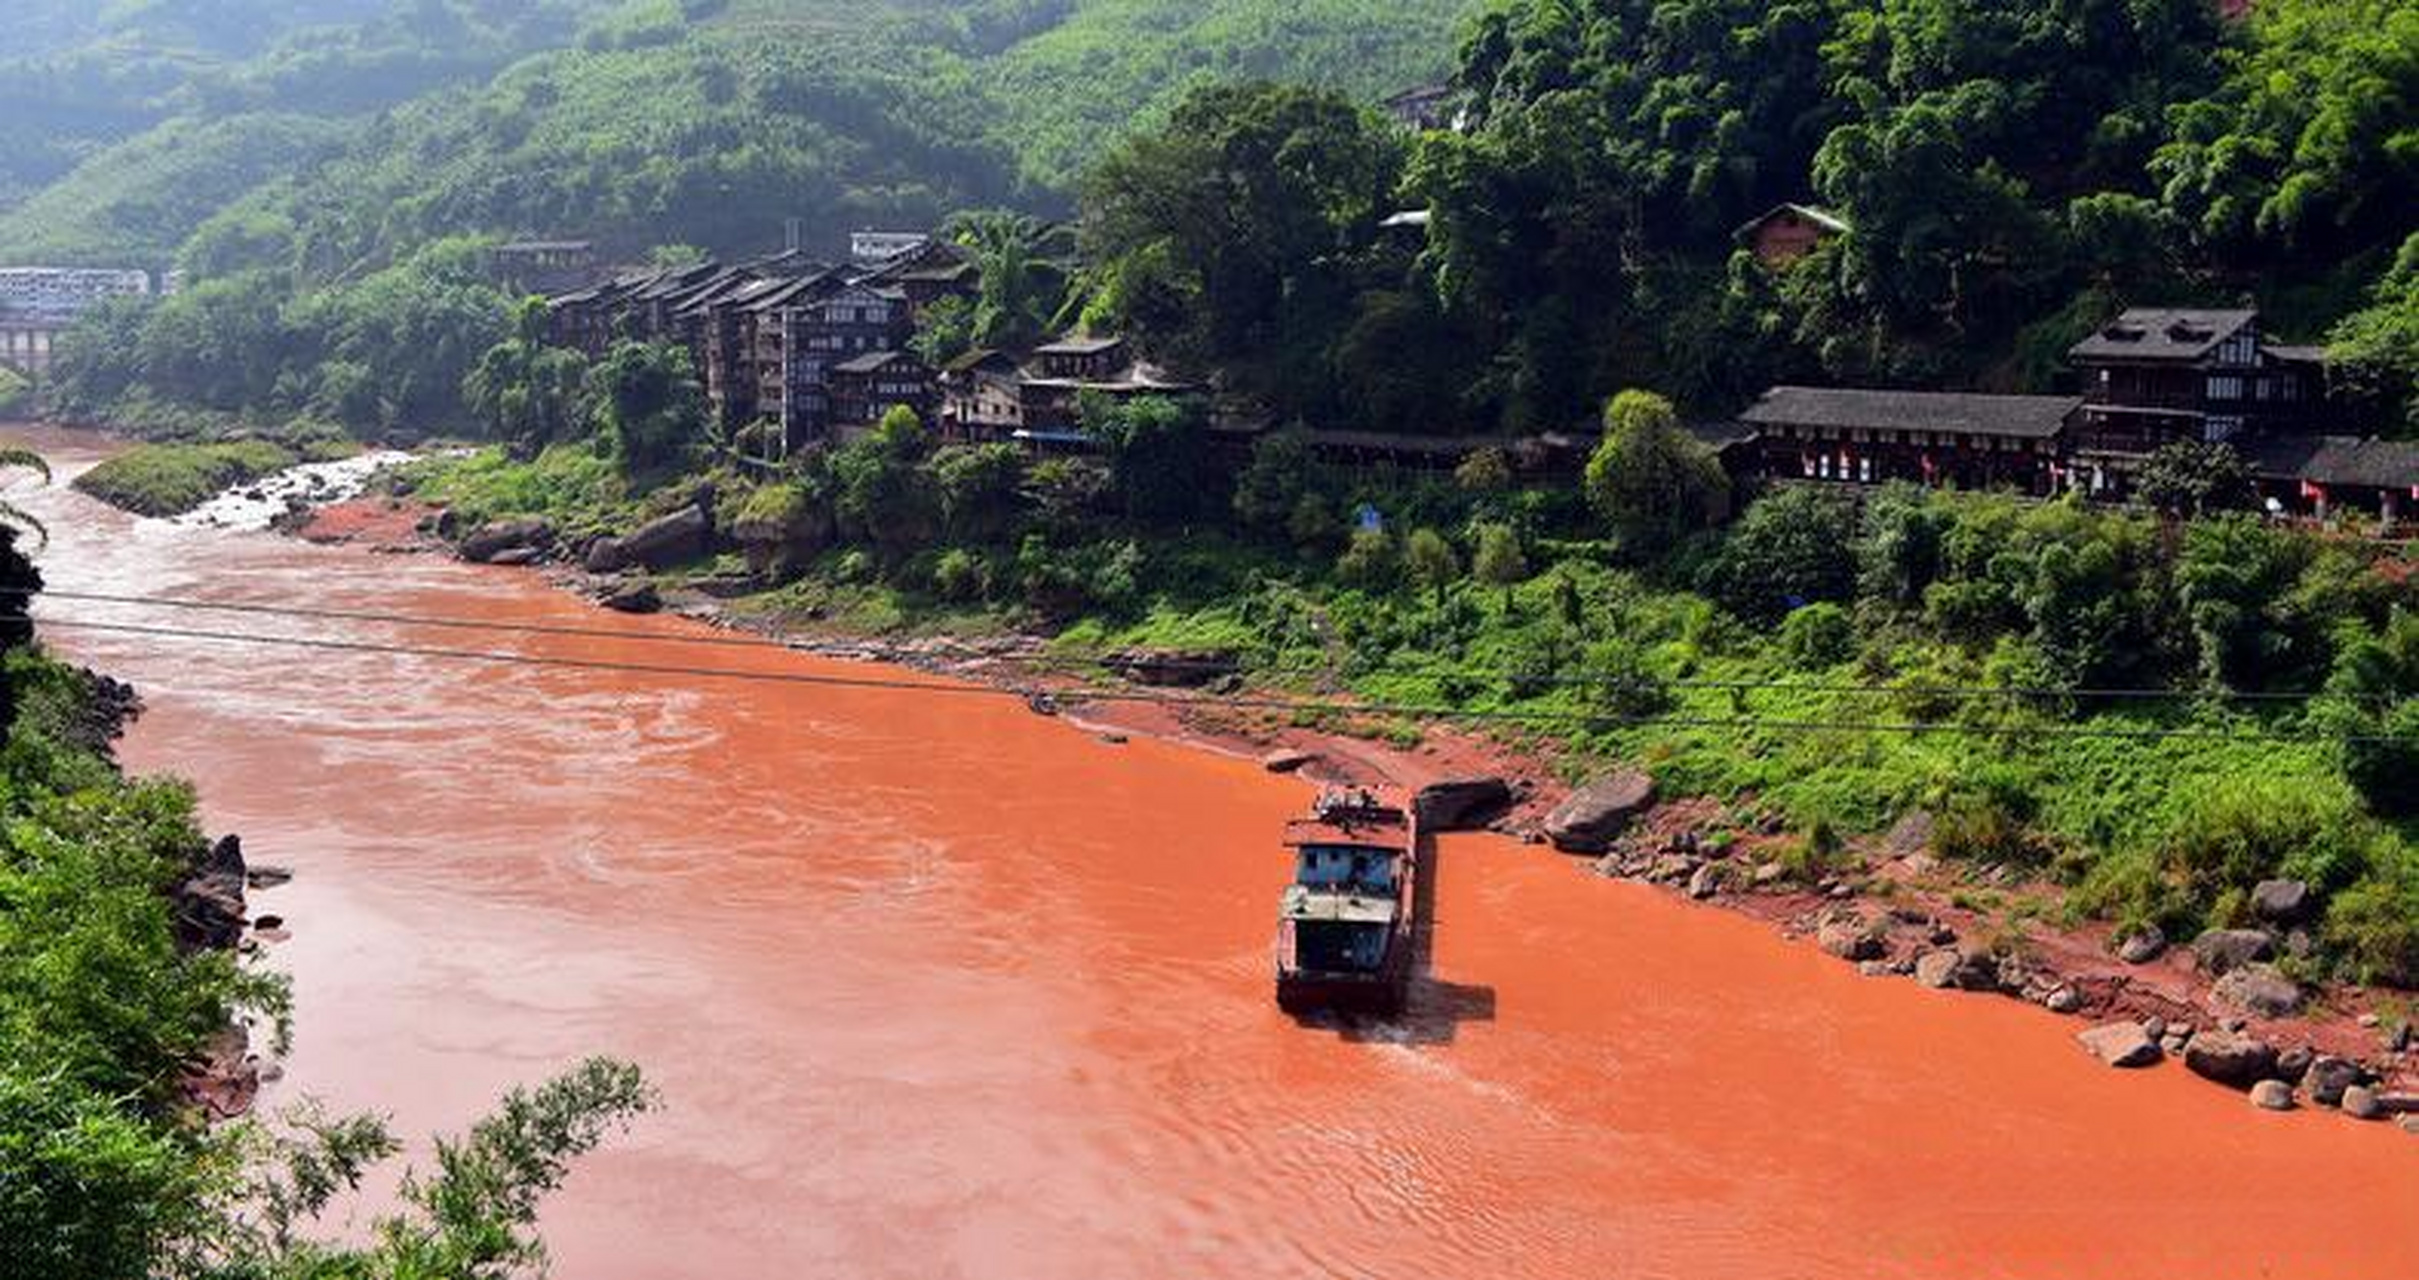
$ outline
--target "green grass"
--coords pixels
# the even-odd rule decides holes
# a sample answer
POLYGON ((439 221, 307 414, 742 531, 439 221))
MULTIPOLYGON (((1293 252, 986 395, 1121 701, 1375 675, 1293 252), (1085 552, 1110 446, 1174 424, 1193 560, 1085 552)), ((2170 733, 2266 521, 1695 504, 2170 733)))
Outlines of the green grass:
POLYGON ((29 380, 11 369, 0 367, 0 418, 6 418, 21 412, 31 403, 33 388, 29 380))
POLYGON ((120 509, 151 517, 175 516, 197 508, 228 489, 247 484, 307 460, 303 451, 270 440, 199 444, 143 444, 93 467, 73 482, 76 489, 120 509))

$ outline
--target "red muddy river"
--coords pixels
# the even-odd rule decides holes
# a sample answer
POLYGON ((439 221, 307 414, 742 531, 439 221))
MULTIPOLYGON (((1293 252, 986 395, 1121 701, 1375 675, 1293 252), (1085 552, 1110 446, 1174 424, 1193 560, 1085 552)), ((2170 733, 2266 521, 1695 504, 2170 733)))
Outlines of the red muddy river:
MULTIPOLYGON (((1272 906, 1286 869, 1273 837, 1307 793, 1244 762, 1149 741, 1116 748, 1008 700, 660 677, 53 630, 51 644, 139 685, 150 709, 125 751, 132 766, 193 777, 214 828, 242 832, 253 857, 300 873, 254 903, 293 922, 274 962, 294 975, 300 1025, 289 1073, 270 1105, 313 1093, 339 1109, 385 1109, 408 1135, 463 1127, 503 1090, 602 1051, 642 1063, 668 1104, 581 1168, 544 1218, 563 1278, 710 1277, 1422 1276, 2405 1280, 2419 1274, 2419 1139, 2319 1112, 2274 1117, 2173 1067, 2119 1075, 2083 1055, 2067 1022, 2025 1005, 1871 980, 1759 925, 1493 838, 1449 838, 1440 848, 1435 970, 1404 1026, 1357 1038, 1296 1025, 1270 1001, 1272 906)), ((684 624, 612 619, 521 574, 138 522, 56 490, 29 496, 55 534, 43 565, 53 587, 655 631, 684 624)), ((47 616, 819 674, 873 670, 774 653, 200 615, 52 600, 47 616)))

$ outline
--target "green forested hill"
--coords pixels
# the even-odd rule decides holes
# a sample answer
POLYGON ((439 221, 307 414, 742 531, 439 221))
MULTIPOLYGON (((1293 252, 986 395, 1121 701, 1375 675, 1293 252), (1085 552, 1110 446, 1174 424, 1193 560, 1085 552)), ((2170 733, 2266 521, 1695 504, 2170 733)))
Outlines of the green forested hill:
POLYGON ((1038 180, 1069 185, 1097 155, 1104 141, 1161 118, 1185 93, 1205 83, 1252 78, 1307 83, 1369 101, 1446 76, 1451 70, 1460 21, 1479 6, 1476 0, 1278 0, 1214 0, 1175 6, 1154 0, 1094 0, 1074 8, 1064 21, 1004 49, 984 74, 1005 115, 1005 134, 1038 180))
POLYGON ((336 123, 445 86, 484 80, 522 55, 573 40, 583 17, 600 11, 609 0, 151 0, 71 6, 52 0, 22 0, 0 25, 0 260, 162 264, 203 215, 263 182, 294 174, 314 163, 337 130, 317 127, 307 145, 293 137, 303 116, 336 123))
POLYGON ((544 229, 626 243, 676 239, 723 247, 762 245, 792 215, 829 230, 864 221, 929 220, 954 203, 1024 197, 1050 208, 1102 146, 1207 80, 1256 77, 1306 81, 1369 99, 1447 71, 1460 18, 1477 0, 1209 0, 561 0, 536 6, 493 0, 365 1, 317 12, 320 27, 294 28, 300 6, 261 0, 152 5, 110 19, 79 18, 45 0, 42 55, 0 100, 22 108, 0 127, 0 210, 0 259, 166 261, 215 207, 329 227, 341 254, 380 252, 451 234, 544 229), (202 42, 195 13, 232 8, 251 15, 253 40, 202 42), (346 123, 296 139, 300 116, 346 123))

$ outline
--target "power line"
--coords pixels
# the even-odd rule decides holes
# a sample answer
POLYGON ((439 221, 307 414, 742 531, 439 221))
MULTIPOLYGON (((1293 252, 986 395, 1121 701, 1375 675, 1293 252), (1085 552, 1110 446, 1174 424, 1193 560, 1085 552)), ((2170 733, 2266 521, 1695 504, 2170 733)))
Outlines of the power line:
POLYGON ((2195 740, 2241 742, 2401 742, 2389 735, 2334 736, 2095 725, 2005 726, 1920 722, 1801 721, 1618 714, 1555 709, 1487 710, 1407 704, 1322 701, 1251 696, 1206 696, 1096 687, 1018 687, 795 672, 769 672, 683 665, 639 663, 359 641, 43 618, 43 627, 173 639, 300 648, 309 650, 478 662, 490 664, 845 689, 1058 701, 1136 704, 1228 710, 1259 710, 1318 715, 1357 715, 1482 723, 1537 724, 1549 723, 1787 732, 1932 733, 1996 737, 2076 737, 2127 740, 2195 740))
MULTIPOLYGON (((1448 665, 1400 673, 1409 677, 1437 679, 1460 677, 1513 683, 1639 691, 1660 689, 1713 692, 1784 692, 1844 696, 1938 698, 1956 700, 2198 701, 2282 704, 2305 703, 2323 695, 2253 691, 1950 686, 1798 683, 1770 680, 1650 679, 1601 673, 1523 672, 1448 665)), ((503 622, 429 615, 94 592, 55 590, 40 593, 45 599, 281 618, 358 622, 480 632, 798 652, 802 647, 771 638, 723 634, 683 635, 557 624, 503 622)), ((1177 656, 1132 658, 1044 653, 1016 659, 1045 669, 1121 671, 1134 667, 1216 674, 1240 674, 1241 664, 1177 656)), ((1252 675, 1281 676, 1334 675, 1334 666, 1279 665, 1251 668, 1252 675)), ((987 659, 999 656, 943 641, 940 646, 967 658, 987 659)), ((2391 695, 2353 696, 2354 701, 2388 705, 2401 700, 2391 695)), ((0 589, 0 596, 34 593, 24 589, 0 589)))

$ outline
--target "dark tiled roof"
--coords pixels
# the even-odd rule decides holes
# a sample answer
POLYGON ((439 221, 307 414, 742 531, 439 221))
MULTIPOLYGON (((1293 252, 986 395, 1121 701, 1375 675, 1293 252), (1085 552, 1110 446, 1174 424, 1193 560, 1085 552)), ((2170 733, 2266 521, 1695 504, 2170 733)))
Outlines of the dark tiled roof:
POLYGON ((2327 347, 2315 345, 2299 345, 2268 343, 2263 348, 2266 354, 2278 360, 2291 363, 2324 364, 2327 359, 2327 347))
POLYGON ((906 357, 904 352, 892 351, 877 351, 858 356, 832 366, 832 372, 851 374, 869 374, 877 372, 906 357))
POLYGON ((1739 417, 1741 422, 1758 426, 1780 425, 1842 429, 1936 431, 1988 436, 2043 439, 2056 436, 2083 401, 2078 397, 1984 395, 1811 388, 1786 386, 1773 388, 1739 417))
POLYGON ((2245 309, 2218 310, 2166 308, 2132 308, 2075 346, 2069 354, 2077 360, 2127 360, 2195 362, 2205 357, 2221 343, 2257 320, 2256 312, 2245 309))
POLYGON ((2419 485, 2419 442, 2382 441, 2316 436, 2312 437, 2277 437, 2253 441, 2241 448, 2254 471, 2268 479, 2304 480, 2319 484, 2404 490, 2419 485))
POLYGON ((1083 356, 1100 354, 1114 349, 1124 343, 1122 338, 1111 336, 1070 336, 1037 348, 1035 355, 1083 356))

